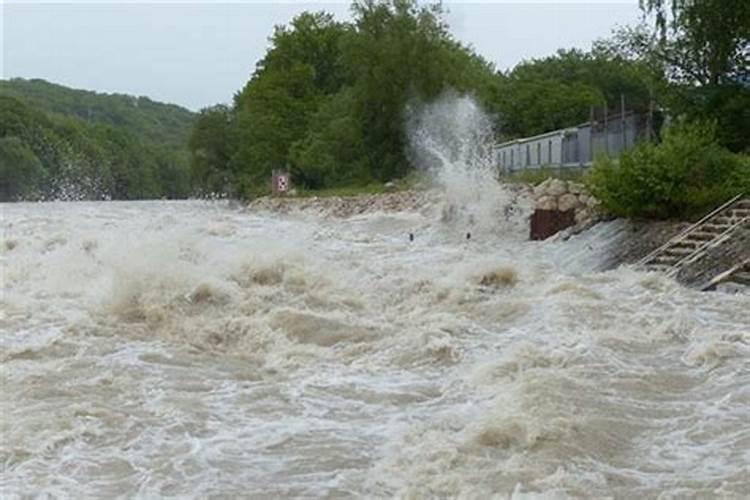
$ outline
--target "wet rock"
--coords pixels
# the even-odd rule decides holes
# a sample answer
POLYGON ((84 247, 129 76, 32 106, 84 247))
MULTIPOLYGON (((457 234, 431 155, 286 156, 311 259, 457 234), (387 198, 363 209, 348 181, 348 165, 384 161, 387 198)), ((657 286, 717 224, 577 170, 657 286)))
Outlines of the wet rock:
POLYGON ((562 211, 566 211, 575 209, 579 207, 580 205, 578 198, 573 194, 568 193, 562 195, 558 200, 558 210, 562 211))
POLYGON ((558 204, 556 198, 549 196, 543 196, 537 200, 536 205, 537 210, 558 210, 558 204))
POLYGON ((589 196, 586 201, 586 206, 590 208, 596 208, 600 205, 600 201, 596 198, 592 196, 589 196))
POLYGON ((547 195, 547 189, 549 186, 553 178, 549 178, 544 181, 538 185, 533 188, 533 192, 536 197, 539 197, 547 195))
POLYGON ((568 187, 566 182, 562 180, 558 179, 551 179, 548 186, 546 188, 546 193, 551 196, 559 196, 564 194, 568 191, 568 187))
POLYGON ((568 184, 568 192, 574 194, 580 194, 585 192, 585 187, 583 184, 571 181, 569 181, 568 184))

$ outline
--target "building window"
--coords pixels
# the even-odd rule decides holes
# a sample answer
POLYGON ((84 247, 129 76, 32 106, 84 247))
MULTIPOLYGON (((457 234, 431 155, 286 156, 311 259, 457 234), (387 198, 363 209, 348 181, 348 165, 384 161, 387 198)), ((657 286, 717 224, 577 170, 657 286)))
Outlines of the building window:
POLYGON ((542 162, 541 157, 541 144, 539 141, 537 144, 537 152, 536 163, 537 165, 541 165, 542 162))
POLYGON ((529 166, 530 164, 530 147, 527 143, 526 148, 526 166, 529 166))
POLYGON ((511 152, 510 159, 511 166, 514 166, 514 151, 512 148, 511 152))
POLYGON ((548 142, 548 163, 551 164, 552 164, 552 158, 551 160, 552 150, 552 142, 550 139, 548 142))

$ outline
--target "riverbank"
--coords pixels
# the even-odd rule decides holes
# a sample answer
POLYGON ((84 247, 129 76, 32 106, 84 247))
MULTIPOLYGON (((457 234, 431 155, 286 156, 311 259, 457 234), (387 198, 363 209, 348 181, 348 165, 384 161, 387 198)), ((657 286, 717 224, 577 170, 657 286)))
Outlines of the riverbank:
POLYGON ((438 192, 430 190, 406 190, 390 193, 376 193, 345 196, 299 196, 273 197, 269 196, 258 198, 248 203, 247 209, 255 211, 267 211, 285 214, 295 211, 310 211, 326 216, 345 218, 370 212, 421 211, 437 202, 440 197, 438 192))
MULTIPOLYGON (((346 196, 263 197, 252 201, 246 206, 248 210, 282 213, 309 212, 332 218, 345 218, 375 212, 438 212, 446 203, 445 194, 437 190, 424 190, 412 189, 388 193, 375 193, 346 196)), ((633 265, 689 226, 691 222, 681 221, 638 221, 619 219, 620 224, 613 241, 603 252, 602 270, 616 268, 622 265, 633 265)), ((745 259, 750 258, 750 231, 746 230, 731 240, 711 250, 699 261, 679 272, 676 278, 682 284, 693 287, 701 286, 718 273, 745 259)), ((499 207, 498 212, 521 211, 521 216, 531 218, 530 206, 546 196, 545 189, 522 183, 503 184, 509 193, 507 207, 499 207)), ((568 240, 593 229, 597 224, 615 222, 610 217, 587 217, 579 219, 575 225, 553 236, 552 240, 568 240)), ((583 210, 589 215, 590 207, 583 206, 583 210)))

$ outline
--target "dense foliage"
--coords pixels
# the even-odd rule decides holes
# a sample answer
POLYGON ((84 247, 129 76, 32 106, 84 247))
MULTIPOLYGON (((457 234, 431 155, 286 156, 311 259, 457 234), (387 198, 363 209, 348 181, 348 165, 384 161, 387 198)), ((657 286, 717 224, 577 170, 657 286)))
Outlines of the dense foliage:
POLYGON ((0 82, 0 177, 4 180, 0 189, 0 201, 27 199, 133 199, 166 197, 173 198, 186 197, 192 190, 186 141, 193 119, 193 113, 175 106, 159 104, 146 99, 119 95, 112 96, 71 89, 38 80, 28 81, 15 79, 0 82))
POLYGON ((275 168, 290 167, 299 186, 315 189, 366 184, 405 177, 412 169, 407 149, 406 123, 409 110, 440 95, 447 89, 473 95, 492 114, 497 125, 498 140, 535 134, 588 120, 590 106, 619 108, 621 94, 626 94, 628 109, 645 110, 649 102, 648 68, 616 54, 601 52, 561 51, 553 57, 525 62, 507 73, 498 72, 472 50, 453 39, 442 20, 439 6, 420 6, 412 0, 355 1, 352 23, 340 23, 327 13, 304 13, 293 19, 289 25, 277 27, 270 39, 270 48, 243 89, 235 97, 233 106, 204 109, 195 125, 190 144, 193 172, 214 188, 249 196, 267 189, 270 172, 275 168))
POLYGON ((585 52, 578 50, 559 50, 555 56, 520 63, 504 76, 496 108, 502 111, 502 133, 507 137, 529 136, 561 128, 573 126, 589 120, 591 107, 596 107, 599 112, 605 107, 611 112, 619 112, 621 105, 621 97, 625 98, 626 110, 644 114, 648 112, 654 75, 648 66, 638 61, 631 61, 619 54, 604 50, 585 52))
POLYGON ((641 6, 656 19, 655 25, 623 29, 612 38, 596 43, 591 51, 560 50, 554 56, 522 62, 508 72, 499 71, 450 35, 439 6, 420 6, 416 0, 354 0, 351 22, 337 22, 331 14, 306 12, 273 31, 266 54, 230 106, 219 105, 202 110, 197 116, 179 107, 157 103, 146 98, 78 91, 38 80, 0 81, 0 173, 3 179, 0 200, 55 197, 127 199, 217 193, 243 197, 268 191, 271 170, 289 167, 299 188, 310 190, 374 185, 407 176, 413 168, 408 151, 407 123, 413 110, 449 90, 473 95, 493 117, 498 141, 532 135, 588 121, 591 109, 618 111, 624 96, 626 109, 654 117, 657 128, 663 114, 681 122, 714 123, 709 141, 687 147, 695 132, 688 124, 670 133, 662 145, 644 145, 622 159, 622 166, 602 158, 596 168, 597 188, 615 213, 660 216, 684 215, 716 200, 732 182, 742 182, 745 163, 723 150, 750 151, 750 89, 746 69, 750 3, 737 0, 670 1, 644 0, 641 6), (703 192, 693 190, 690 175, 712 180, 703 192), (653 193, 636 181, 649 178, 653 193))
POLYGON ((750 151, 750 78, 746 61, 750 50, 750 3, 742 0, 703 0, 691 2, 676 0, 646 0, 640 3, 647 13, 653 14, 655 25, 651 30, 646 25, 622 30, 611 40, 600 45, 603 49, 644 65, 662 78, 655 82, 660 103, 679 124, 666 130, 661 144, 642 144, 615 161, 601 157, 596 163, 590 179, 592 190, 612 213, 625 216, 656 218, 688 217, 703 213, 739 193, 750 193, 750 157, 739 153, 750 151))
POLYGON ((618 161, 603 157, 597 160, 590 174, 589 182, 592 193, 600 199, 607 210, 616 215, 647 218, 683 218, 703 213, 738 194, 750 192, 750 157, 733 153, 717 144, 715 124, 689 122, 667 128, 659 144, 645 142, 622 154, 618 161))
POLYGON ((705 0, 695 1, 673 0, 643 0, 641 4, 646 12, 653 15, 655 26, 652 30, 646 25, 623 29, 607 43, 610 51, 650 67, 653 72, 662 76, 662 84, 658 86, 658 103, 672 116, 697 121, 713 121, 717 123, 717 140, 732 151, 750 151, 750 76, 747 59, 750 54, 750 3, 745 0, 705 0))
POLYGON ((193 112, 176 105, 157 102, 143 96, 138 97, 124 94, 106 94, 71 88, 38 79, 25 79, 15 78, 8 80, 0 80, 0 95, 13 97, 47 113, 77 118, 93 124, 109 125, 126 130, 144 141, 172 148, 184 148, 186 139, 190 132, 195 116, 193 112))
POLYGON ((360 2, 353 5, 353 23, 340 23, 327 13, 305 13, 298 16, 286 27, 277 27, 271 39, 271 47, 244 88, 236 95, 232 109, 207 109, 201 113, 191 139, 193 169, 221 184, 227 181, 244 196, 266 189, 271 169, 289 167, 301 187, 314 188, 381 182, 406 175, 411 168, 406 151, 405 110, 408 103, 432 99, 448 87, 474 93, 488 104, 497 81, 490 65, 451 38, 436 7, 420 7, 413 1, 396 0, 389 2, 360 2))

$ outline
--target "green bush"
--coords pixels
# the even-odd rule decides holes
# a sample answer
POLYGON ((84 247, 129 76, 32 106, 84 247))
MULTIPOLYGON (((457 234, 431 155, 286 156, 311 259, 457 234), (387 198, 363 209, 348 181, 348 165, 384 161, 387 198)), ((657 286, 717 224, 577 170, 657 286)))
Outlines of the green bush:
POLYGON ((642 143, 631 150, 622 154, 619 160, 603 157, 597 159, 587 180, 590 190, 602 203, 605 209, 615 215, 637 218, 689 218, 703 213, 741 192, 750 193, 750 157, 732 153, 718 145, 716 138, 716 126, 712 124, 694 122, 675 125, 665 130, 661 144, 642 143))

